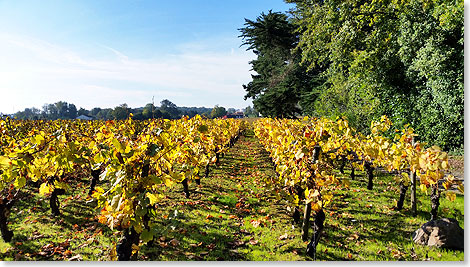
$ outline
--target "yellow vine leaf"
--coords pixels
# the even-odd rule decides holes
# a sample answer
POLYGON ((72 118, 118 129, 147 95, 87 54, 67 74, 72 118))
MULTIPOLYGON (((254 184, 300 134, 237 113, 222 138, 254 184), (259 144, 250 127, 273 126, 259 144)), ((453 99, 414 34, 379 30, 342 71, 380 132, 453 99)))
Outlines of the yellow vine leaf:
POLYGON ((52 193, 53 189, 46 183, 42 183, 40 186, 39 190, 39 194, 44 196, 45 195, 52 193))
POLYGON ((10 163, 11 165, 11 160, 9 158, 4 156, 0 156, 0 167, 5 168, 9 167, 10 163))
POLYGON ((456 194, 452 192, 446 192, 446 198, 451 201, 453 201, 451 202, 455 201, 456 197, 456 194))

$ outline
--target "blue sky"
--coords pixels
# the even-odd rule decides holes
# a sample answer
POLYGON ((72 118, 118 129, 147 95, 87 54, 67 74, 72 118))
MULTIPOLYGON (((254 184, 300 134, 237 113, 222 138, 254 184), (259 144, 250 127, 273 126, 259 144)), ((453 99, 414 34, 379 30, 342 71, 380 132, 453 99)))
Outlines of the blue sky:
POLYGON ((11 113, 31 107, 41 108, 43 104, 62 100, 89 109, 96 107, 114 107, 125 102, 132 107, 143 106, 154 98, 157 105, 162 99, 168 99, 179 106, 201 106, 212 107, 217 104, 225 107, 244 108, 252 103, 243 99, 245 92, 241 86, 251 81, 249 61, 254 58, 253 54, 240 47, 239 28, 243 27, 244 18, 255 19, 261 12, 274 11, 286 11, 293 6, 280 0, 236 0, 108 1, 23 1, 19 0, 7 1, 0 0, 0 78, 0 112, 11 113))

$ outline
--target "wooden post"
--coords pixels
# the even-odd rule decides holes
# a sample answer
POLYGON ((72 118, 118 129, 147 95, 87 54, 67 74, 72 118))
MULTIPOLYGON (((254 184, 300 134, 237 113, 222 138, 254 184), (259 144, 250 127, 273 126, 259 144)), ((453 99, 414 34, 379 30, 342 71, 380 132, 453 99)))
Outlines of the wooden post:
MULTIPOLYGON (((133 244, 137 245, 139 242, 139 235, 132 226, 129 231, 129 229, 124 229, 123 236, 120 242, 116 248, 117 255, 118 257, 118 261, 127 261, 131 260, 132 252, 132 246, 133 244)), ((137 254, 133 256, 136 258, 137 254)), ((132 259, 135 260, 137 259, 132 259)))
POLYGON ((402 210, 406 194, 406 192, 408 188, 408 186, 404 186, 406 185, 402 182, 400 184, 400 192, 399 199, 397 203, 396 209, 398 210, 402 210))
MULTIPOLYGON (((416 173, 410 170, 410 176, 409 174, 411 181, 411 198, 410 200, 411 204, 411 208, 412 214, 415 218, 417 215, 416 194, 416 173)), ((414 136, 413 135, 412 141, 412 145, 415 146, 416 142, 416 140, 414 136)))
POLYGON ((339 170, 341 174, 344 174, 344 169, 346 162, 346 156, 343 156, 343 154, 340 158, 340 165, 339 170))
POLYGON ((189 198, 190 195, 189 190, 188 184, 188 180, 186 178, 181 182, 183 186, 183 190, 186 198, 189 198))
MULTIPOLYGON (((303 242, 308 240, 308 235, 310 224, 311 204, 312 203, 309 203, 305 205, 304 211, 304 215, 302 227, 302 238, 303 242)), ((312 156, 314 164, 317 160, 318 161, 321 148, 321 147, 317 145, 314 148, 313 154, 312 156)), ((315 174, 313 171, 312 176, 315 176, 315 174)))
POLYGON ((101 171, 102 170, 99 169, 95 170, 91 170, 91 172, 92 178, 90 182, 90 186, 89 190, 88 195, 91 196, 97 183, 99 180, 99 178, 101 171))
POLYGON ((2 236, 2 237, 5 242, 10 242, 13 236, 13 232, 8 229, 8 225, 7 218, 9 211, 9 209, 6 204, 2 204, 5 203, 6 203, 6 199, 5 198, 3 202, 4 203, 0 204, 0 229, 2 236))
POLYGON ((311 203, 309 203, 305 205, 304 213, 304 217, 302 227, 302 239, 303 241, 307 241, 308 239, 308 235, 310 224, 311 205, 311 203))
POLYGON ((314 223, 313 230, 314 232, 312 236, 311 242, 308 244, 306 253, 314 260, 316 260, 316 248, 318 244, 321 234, 324 228, 324 222, 326 217, 324 213, 323 209, 322 209, 316 213, 314 223))
POLYGON ((371 162, 367 161, 366 161, 364 165, 365 166, 368 179, 368 184, 367 188, 368 190, 372 190, 373 188, 373 172, 374 168, 372 166, 371 162))
POLYGON ((438 184, 436 183, 437 184, 433 184, 431 188, 432 188, 431 193, 430 200, 431 198, 431 220, 436 220, 438 219, 437 215, 438 213, 440 193, 438 189, 438 184))

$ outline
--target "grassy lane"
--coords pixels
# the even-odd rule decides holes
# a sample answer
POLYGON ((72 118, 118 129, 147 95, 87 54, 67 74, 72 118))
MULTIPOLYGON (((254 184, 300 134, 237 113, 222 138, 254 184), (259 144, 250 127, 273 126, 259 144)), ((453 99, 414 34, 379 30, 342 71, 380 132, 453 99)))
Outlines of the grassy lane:
POLYGON ((160 239, 142 251, 145 255, 142 259, 158 260, 303 260, 304 243, 293 237, 299 234, 291 226, 291 220, 288 216, 283 205, 277 204, 277 200, 268 194, 260 181, 266 176, 275 175, 268 160, 268 156, 254 137, 252 132, 248 132, 247 136, 240 139, 221 160, 219 166, 211 168, 210 178, 201 180, 201 188, 197 187, 194 183, 189 185, 191 195, 188 200, 183 195, 181 186, 176 190, 168 193, 168 199, 161 204, 164 214, 161 223, 160 239))

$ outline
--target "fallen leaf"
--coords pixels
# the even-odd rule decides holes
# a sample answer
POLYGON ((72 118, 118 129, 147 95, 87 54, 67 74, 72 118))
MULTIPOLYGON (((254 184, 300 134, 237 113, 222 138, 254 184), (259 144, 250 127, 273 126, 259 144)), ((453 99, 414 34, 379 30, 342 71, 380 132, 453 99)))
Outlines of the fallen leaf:
POLYGON ((279 239, 280 240, 284 240, 288 238, 288 234, 286 232, 285 234, 280 236, 279 239))
POLYGON ((70 261, 79 261, 83 260, 82 256, 79 254, 76 255, 68 259, 70 261))
POLYGON ((72 251, 68 250, 67 250, 62 253, 62 254, 67 257, 71 256, 72 255, 72 251))
POLYGON ((249 242, 251 245, 255 245, 259 243, 259 241, 254 239, 255 238, 253 238, 249 240, 249 242))
POLYGON ((175 247, 179 245, 181 243, 177 240, 175 239, 171 239, 173 240, 169 241, 169 244, 175 247))
POLYGON ((254 225, 252 226, 256 228, 260 226, 261 222, 258 220, 251 220, 251 224, 254 225))

